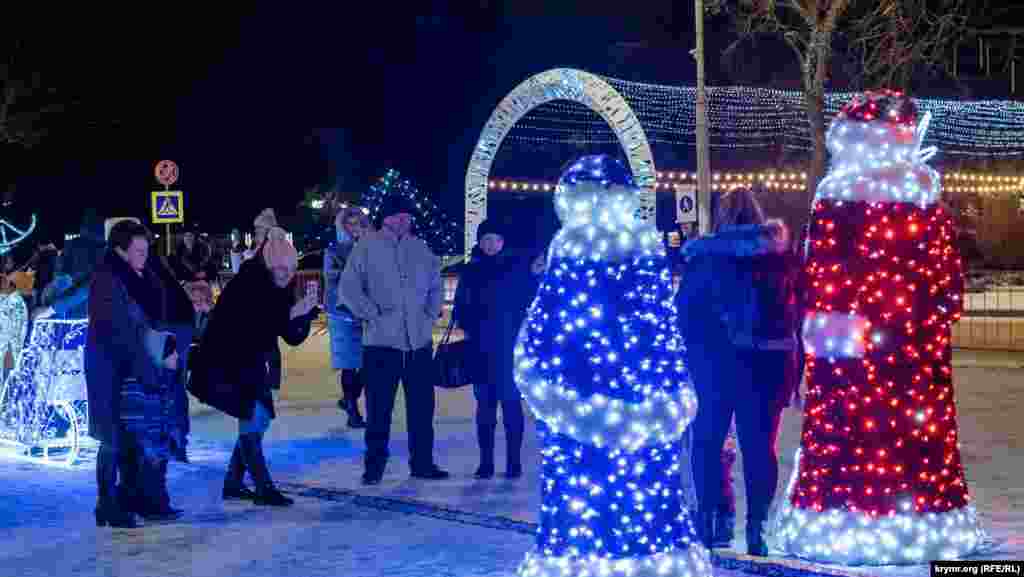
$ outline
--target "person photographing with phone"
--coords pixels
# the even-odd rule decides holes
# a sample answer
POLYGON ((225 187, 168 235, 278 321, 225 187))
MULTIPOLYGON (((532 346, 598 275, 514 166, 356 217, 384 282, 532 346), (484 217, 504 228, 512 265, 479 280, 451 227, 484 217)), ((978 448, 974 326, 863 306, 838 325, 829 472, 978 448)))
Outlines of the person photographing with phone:
POLYGON ((239 420, 239 435, 229 463, 222 493, 224 500, 247 499, 261 505, 286 506, 294 503, 274 486, 264 458, 262 440, 275 414, 272 392, 273 374, 267 358, 277 347, 279 337, 292 346, 299 346, 309 335, 312 320, 317 316, 318 291, 309 291, 301 298, 295 298, 295 274, 297 266, 297 252, 280 228, 270 231, 254 257, 242 264, 239 274, 230 281, 221 295, 194 357, 189 390, 202 402, 239 420), (255 491, 248 489, 243 481, 247 470, 255 483, 255 491))

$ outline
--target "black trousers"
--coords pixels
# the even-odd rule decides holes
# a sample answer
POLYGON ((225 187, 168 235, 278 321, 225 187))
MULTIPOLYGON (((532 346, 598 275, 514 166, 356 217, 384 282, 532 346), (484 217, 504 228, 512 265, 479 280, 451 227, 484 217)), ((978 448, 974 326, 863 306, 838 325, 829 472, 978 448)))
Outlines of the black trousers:
POLYGON ((789 381, 792 377, 791 353, 771 351, 737 351, 729 345, 728 354, 720 348, 714 352, 698 345, 688 345, 698 398, 698 412, 693 424, 694 438, 692 461, 695 489, 701 513, 708 513, 729 507, 724 503, 722 450, 732 419, 736 418, 737 435, 742 455, 747 502, 747 523, 758 523, 766 520, 778 481, 777 435, 789 381), (713 363, 702 362, 695 357, 708 354, 704 361, 714 359, 713 363))
MULTIPOLYGON (((166 481, 168 459, 151 459, 146 457, 143 448, 133 439, 124 444, 117 456, 119 474, 118 495, 123 508, 143 514, 164 511, 171 505, 166 481)), ((128 439, 128 434, 121 437, 128 439)))
POLYGON ((434 466, 432 451, 434 439, 433 421, 435 406, 434 380, 431 376, 432 362, 432 350, 430 345, 413 351, 405 351, 383 347, 364 347, 362 377, 365 387, 367 416, 365 465, 367 472, 380 474, 383 470, 389 456, 389 445, 392 416, 399 380, 403 387, 409 442, 410 466, 413 471, 427 470, 434 466))
POLYGON ((341 369, 339 374, 341 391, 343 400, 357 402, 363 392, 364 386, 362 379, 362 369, 341 369))
POLYGON ((507 464, 511 467, 521 465, 521 449, 523 442, 525 423, 525 417, 522 399, 498 400, 496 395, 482 395, 477 397, 476 419, 478 442, 481 455, 481 466, 493 466, 494 460, 495 434, 498 416, 498 407, 501 406, 503 424, 505 432, 507 450, 506 455, 507 464))

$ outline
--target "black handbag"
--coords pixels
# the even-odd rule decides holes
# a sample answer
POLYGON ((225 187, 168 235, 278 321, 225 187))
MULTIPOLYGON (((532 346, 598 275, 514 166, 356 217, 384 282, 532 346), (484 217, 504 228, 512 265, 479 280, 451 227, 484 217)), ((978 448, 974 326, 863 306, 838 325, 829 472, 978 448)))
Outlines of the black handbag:
POLYGON ((435 350, 433 359, 437 374, 436 386, 445 389, 457 389, 470 384, 466 359, 466 340, 451 342, 451 335, 454 325, 454 312, 441 342, 435 350))

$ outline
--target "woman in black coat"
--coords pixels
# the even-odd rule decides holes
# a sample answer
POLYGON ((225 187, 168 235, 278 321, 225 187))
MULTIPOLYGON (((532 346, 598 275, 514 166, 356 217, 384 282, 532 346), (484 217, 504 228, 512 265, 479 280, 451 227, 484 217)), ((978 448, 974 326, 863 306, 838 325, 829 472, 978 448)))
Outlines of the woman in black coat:
POLYGON ((480 224, 478 230, 478 246, 473 249, 470 260, 462 269, 456 292, 453 315, 456 323, 463 330, 467 344, 466 357, 470 364, 469 375, 477 402, 476 418, 480 463, 475 475, 482 480, 494 476, 494 450, 498 405, 502 408, 502 417, 506 438, 506 478, 516 478, 523 474, 520 455, 525 424, 521 395, 513 379, 513 351, 517 334, 536 291, 536 265, 532 270, 527 260, 504 252, 504 230, 491 219, 480 224))
POLYGON ((181 511, 170 508, 163 479, 174 441, 183 437, 178 420, 174 417, 175 397, 174 376, 179 368, 174 334, 157 329, 164 314, 167 288, 147 266, 150 238, 146 227, 127 219, 114 226, 110 234, 110 247, 92 276, 88 299, 89 327, 85 350, 85 370, 89 408, 89 434, 100 442, 97 463, 98 502, 95 513, 97 526, 135 527, 134 511, 149 519, 169 519, 179 516, 181 511), (120 495, 116 484, 120 467, 125 493, 120 495))
POLYGON ((262 438, 275 415, 267 357, 277 346, 280 337, 293 347, 301 344, 309 334, 311 322, 316 315, 316 294, 310 294, 294 303, 294 277, 297 264, 297 252, 283 236, 264 241, 258 254, 243 264, 238 274, 228 284, 219 298, 193 361, 190 391, 201 401, 239 420, 239 437, 231 457, 222 493, 224 499, 250 499, 261 505, 286 506, 293 503, 275 488, 267 469, 262 447, 262 438), (249 491, 244 484, 244 475, 247 469, 255 482, 256 492, 249 491))
POLYGON ((778 480, 778 460, 775 447, 782 411, 792 398, 799 380, 798 367, 800 308, 798 304, 799 261, 790 249, 788 228, 780 221, 766 220, 750 189, 736 189, 724 197, 716 212, 715 233, 689 242, 684 248, 687 266, 685 279, 676 297, 680 328, 686 342, 687 360, 698 398, 698 411, 693 424, 692 467, 698 501, 698 535, 707 547, 732 540, 733 522, 722 499, 731 495, 731 490, 723 490, 722 450, 734 416, 742 456, 747 505, 746 536, 748 554, 763 556, 768 552, 763 532, 778 480))

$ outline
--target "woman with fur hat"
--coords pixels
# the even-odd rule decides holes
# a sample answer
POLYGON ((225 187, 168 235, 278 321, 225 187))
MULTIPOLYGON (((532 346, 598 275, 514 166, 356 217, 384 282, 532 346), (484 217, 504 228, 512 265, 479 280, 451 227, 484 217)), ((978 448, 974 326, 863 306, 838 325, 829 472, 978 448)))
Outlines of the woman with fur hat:
POLYGON ((275 415, 271 373, 267 361, 268 354, 277 347, 278 337, 295 347, 301 344, 309 334, 311 321, 317 314, 315 294, 295 301, 294 280, 297 263, 297 252, 280 230, 270 229, 256 256, 242 265, 239 274, 230 281, 219 298, 215 312, 207 326, 194 361, 190 391, 201 401, 239 420, 239 436, 232 454, 222 493, 224 499, 250 499, 261 505, 286 506, 293 501, 281 494, 273 484, 263 455, 262 438, 275 415), (244 475, 248 470, 256 485, 254 493, 244 486, 244 475))
POLYGON ((513 378, 513 351, 518 332, 537 287, 529 262, 504 248, 506 231, 500 222, 492 219, 481 222, 477 231, 478 245, 473 248, 469 262, 462 267, 455 298, 454 319, 466 335, 470 377, 477 403, 476 422, 480 461, 475 476, 480 479, 490 479, 495 473, 494 454, 498 407, 501 407, 506 443, 506 478, 517 478, 522 475, 521 454, 525 422, 521 396, 513 378))
POLYGON ((254 225, 253 242, 251 247, 243 252, 243 262, 252 258, 257 254, 260 248, 266 239, 268 231, 278 226, 275 211, 271 208, 265 208, 254 220, 254 225))
MULTIPOLYGON (((242 257, 243 263, 251 259, 259 253, 262 246, 271 236, 284 240, 286 236, 286 232, 278 226, 276 215, 272 208, 265 208, 254 220, 254 226, 253 243, 251 248, 243 252, 242 257)), ((282 359, 279 346, 275 340, 275 345, 268 353, 267 361, 270 373, 269 379, 273 390, 280 389, 282 377, 282 359)))

